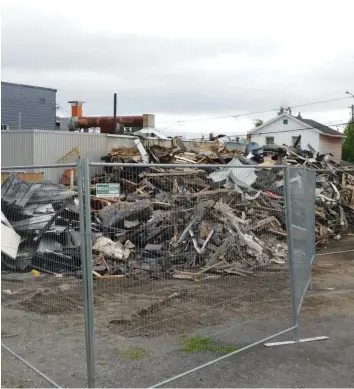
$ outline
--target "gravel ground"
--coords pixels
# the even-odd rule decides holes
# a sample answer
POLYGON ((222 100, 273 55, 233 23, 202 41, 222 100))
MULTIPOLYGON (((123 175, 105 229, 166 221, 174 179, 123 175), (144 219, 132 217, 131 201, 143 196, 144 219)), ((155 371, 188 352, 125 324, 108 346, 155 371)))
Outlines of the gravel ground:
MULTIPOLYGON (((329 340, 268 348, 262 345, 249 351, 234 356, 171 383, 171 387, 352 387, 354 380, 353 358, 354 350, 353 326, 354 310, 354 274, 353 253, 320 256, 313 272, 313 288, 305 299, 302 311, 301 337, 328 335, 329 340)), ((220 356, 212 352, 183 353, 177 348, 181 346, 179 334, 162 334, 150 332, 144 336, 123 336, 117 331, 97 332, 97 387, 147 387, 220 356), (122 350, 131 350, 137 346, 145 352, 142 358, 127 361, 118 356, 122 350)), ((85 366, 85 343, 81 325, 72 325, 59 331, 59 322, 64 320, 64 316, 45 315, 7 307, 2 309, 2 341, 63 387, 83 387, 87 385, 85 366)), ((203 323, 194 331, 188 334, 208 336, 224 347, 245 345, 288 327, 290 323, 289 307, 283 304, 277 305, 278 310, 273 312, 274 303, 270 300, 261 302, 261 308, 253 302, 252 308, 259 315, 250 315, 253 320, 248 320, 243 314, 238 316, 236 309, 232 319, 224 317, 222 321, 208 326, 203 323)), ((2 348, 2 387, 40 387, 49 386, 40 377, 2 348)), ((327 252, 354 247, 354 239, 350 238, 336 245, 328 246, 327 252)), ((69 316, 79 321, 77 316, 69 316)))

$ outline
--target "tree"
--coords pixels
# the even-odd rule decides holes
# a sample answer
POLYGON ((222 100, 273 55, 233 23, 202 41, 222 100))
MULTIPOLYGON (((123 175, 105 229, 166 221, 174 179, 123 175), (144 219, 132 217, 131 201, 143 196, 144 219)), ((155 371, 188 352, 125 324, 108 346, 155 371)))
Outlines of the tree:
POLYGON ((354 123, 352 120, 347 126, 344 131, 343 146, 343 157, 342 157, 344 161, 354 163, 354 123))
POLYGON ((280 107, 280 108, 277 114, 280 115, 286 112, 284 111, 286 110, 285 107, 281 106, 280 107))
POLYGON ((289 113, 287 114, 292 115, 292 111, 290 107, 288 107, 280 106, 280 108, 278 112, 276 113, 279 115, 280 115, 284 113, 289 113))
POLYGON ((254 123, 255 127, 259 127, 259 126, 263 125, 264 122, 260 119, 255 119, 253 123, 254 123))

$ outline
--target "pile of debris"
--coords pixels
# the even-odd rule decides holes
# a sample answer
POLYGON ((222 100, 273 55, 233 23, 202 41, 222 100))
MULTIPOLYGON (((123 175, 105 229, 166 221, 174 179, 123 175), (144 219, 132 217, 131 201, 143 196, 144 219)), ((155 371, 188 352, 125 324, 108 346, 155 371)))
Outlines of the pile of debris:
MULTIPOLYGON (((245 151, 228 151, 223 143, 207 143, 195 147, 187 152, 182 140, 178 139, 168 148, 155 145, 149 146, 149 143, 142 140, 136 140, 137 148, 127 150, 114 150, 102 159, 108 162, 132 163, 137 162, 154 163, 189 164, 197 168, 199 164, 226 164, 230 166, 250 165, 262 168, 266 166, 274 166, 274 172, 279 165, 287 165, 295 167, 306 167, 316 171, 316 243, 324 243, 331 239, 340 239, 354 224, 354 166, 343 166, 335 162, 332 154, 319 154, 309 144, 306 150, 302 150, 299 146, 301 139, 301 134, 292 147, 285 145, 265 145, 261 147, 252 141, 246 146, 245 151)), ((96 178, 96 182, 120 182, 126 185, 130 184, 137 193, 143 194, 147 186, 139 186, 138 173, 145 170, 107 168, 105 175, 96 178)), ((268 170, 264 181, 260 178, 265 174, 258 170, 256 179, 246 183, 253 188, 267 191, 277 195, 283 196, 283 183, 281 179, 276 181, 273 174, 268 170)), ((242 191, 231 177, 235 169, 226 168, 221 171, 215 171, 210 177, 222 187, 227 189, 234 188, 241 194, 242 191)), ((194 175, 201 173, 203 176, 193 177, 194 190, 206 190, 211 186, 204 179, 203 174, 206 170, 194 170, 194 175)), ((164 170, 160 170, 155 176, 165 177, 164 170)), ((167 192, 172 189, 171 185, 163 188, 167 192)), ((149 179, 143 182, 150 185, 149 179)), ((240 168, 237 174, 242 174, 240 168)))
MULTIPOLYGON (((338 239, 354 225, 354 169, 341 167, 330 159, 331 155, 318 155, 309 145, 307 150, 288 146, 268 145, 263 147, 250 143, 244 153, 227 151, 224 146, 187 151, 180 139, 170 148, 154 145, 148 146, 138 139, 135 148, 115 150, 102 159, 108 162, 120 162, 120 166, 105 166, 104 173, 93 178, 92 183, 114 183, 120 185, 120 193, 118 198, 104 198, 97 196, 93 185, 91 199, 93 267, 95 277, 113 278, 124 277, 171 277, 197 280, 227 274, 246 276, 254 274, 256 269, 277 270, 286 263, 287 254, 283 170, 280 166, 308 167, 317 171, 316 186, 316 216, 316 241, 321 244, 332 238, 338 239), (151 163, 189 163, 189 168, 152 166, 151 163), (219 164, 204 169, 201 164, 219 164), (127 163, 137 164, 133 168, 123 165, 127 163)), ((48 182, 34 183, 24 182, 11 173, 2 186, 2 263, 6 268, 18 271, 33 269, 55 273, 81 273, 78 200, 76 192, 48 182)), ((309 205, 303 198, 305 181, 302 169, 291 170, 290 190, 294 197, 295 210, 301 227, 309 205)))
MULTIPOLYGON (((207 272, 242 275, 252 275, 256 269, 268 267, 273 264, 285 264, 287 252, 284 227, 284 205, 281 198, 274 199, 273 196, 253 190, 243 199, 228 190, 219 189, 171 194, 161 193, 167 182, 160 176, 150 177, 151 183, 149 198, 136 199, 132 202, 128 201, 108 205, 98 211, 96 222, 102 226, 103 235, 96 240, 93 250, 95 254, 94 271, 103 274, 133 274, 140 277, 145 275, 160 277, 168 273, 177 278, 203 278, 207 272), (269 210, 273 211, 274 216, 269 216, 269 210)), ((177 185, 182 185, 182 171, 174 171, 177 185)))
MULTIPOLYGON (((93 246, 93 270, 96 277, 114 278, 126 276, 139 277, 170 277, 193 279, 206 278, 220 274, 251 275, 257 269, 274 268, 286 262, 287 251, 284 218, 284 202, 281 196, 250 188, 249 183, 258 179, 252 169, 234 169, 231 164, 227 169, 229 177, 217 169, 211 172, 204 169, 165 169, 150 168, 138 173, 137 182, 127 181, 125 169, 115 171, 115 179, 121 183, 123 194, 117 200, 91 197, 93 246), (235 192, 219 185, 228 181, 228 187, 234 183, 235 192)), ((19 271, 37 270, 52 273, 80 273, 79 213, 76 193, 64 187, 48 183, 26 183, 11 174, 2 186, 2 228, 6 228, 8 236, 2 247, 2 264, 8 269, 19 271)))
POLYGON ((1 190, 1 203, 2 211, 1 215, 2 243, 1 247, 2 257, 2 269, 13 271, 29 271, 33 268, 51 273, 64 272, 76 272, 81 269, 80 254, 79 215, 76 193, 63 186, 59 186, 49 182, 32 183, 21 180, 12 172, 3 184, 1 190))
POLYGON ((301 134, 296 141, 293 147, 274 145, 268 145, 261 148, 255 147, 248 155, 249 160, 255 163, 255 160, 262 160, 260 165, 274 165, 280 162, 285 165, 296 167, 306 167, 316 171, 316 243, 325 243, 332 239, 338 240, 346 233, 352 231, 354 224, 354 165, 341 165, 335 162, 332 154, 319 154, 313 149, 311 145, 307 146, 308 150, 302 150, 298 145, 301 139, 301 134))
POLYGON ((152 163, 175 164, 226 164, 232 160, 237 155, 241 155, 242 151, 228 150, 227 145, 220 142, 207 142, 200 144, 196 143, 189 151, 181 139, 175 138, 172 142, 171 147, 167 147, 139 139, 135 140, 136 148, 120 148, 111 150, 108 154, 100 159, 106 162, 123 163, 152 163))
MULTIPOLYGON (((92 197, 92 207, 98 211, 94 221, 102 227, 103 236, 99 238, 93 248, 95 254, 94 271, 100 274, 134 274, 141 277, 145 275, 161 276, 169 273, 176 278, 199 279, 211 274, 235 274, 244 276, 254 274, 256 269, 279 269, 279 265, 285 264, 287 255, 283 190, 278 184, 283 178, 283 169, 268 170, 240 167, 241 161, 233 156, 223 168, 165 168, 143 166, 129 167, 107 167, 104 175, 93 178, 93 182, 109 182, 120 183, 121 192, 118 200, 109 200, 92 197)), ((125 156, 112 152, 107 160, 122 163, 125 156)), ((131 157, 124 161, 132 163, 131 157)))

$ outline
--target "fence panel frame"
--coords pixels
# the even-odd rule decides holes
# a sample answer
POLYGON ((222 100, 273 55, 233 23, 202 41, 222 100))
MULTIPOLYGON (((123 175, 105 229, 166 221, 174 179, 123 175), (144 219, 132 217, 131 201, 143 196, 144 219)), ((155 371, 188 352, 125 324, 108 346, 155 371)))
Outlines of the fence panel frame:
MULTIPOLYGON (((90 207, 90 184, 91 180, 90 167, 101 167, 105 166, 139 168, 149 167, 168 168, 191 168, 195 166, 188 164, 168 164, 149 164, 89 162, 88 158, 80 158, 76 164, 64 164, 2 167, 2 172, 24 170, 52 168, 76 168, 78 176, 78 194, 80 209, 81 262, 83 271, 84 305, 86 352, 86 358, 88 387, 95 387, 96 377, 96 364, 95 357, 96 353, 93 302, 92 248, 91 218, 90 207)), ((282 169, 284 180, 284 191, 286 222, 287 228, 288 257, 291 280, 291 292, 293 325, 284 330, 246 346, 238 350, 214 359, 204 364, 161 382, 151 387, 159 387, 225 359, 273 339, 281 335, 293 332, 296 343, 300 340, 300 309, 304 295, 311 284, 311 277, 303 292, 300 304, 296 304, 296 296, 298 285, 294 268, 294 254, 292 224, 291 191, 289 173, 290 166, 285 165, 276 165, 276 168, 282 169)), ((314 239, 311 235, 308 239, 308 254, 312 254, 309 260, 310 272, 315 259, 314 239)), ((303 168, 305 181, 305 194, 306 200, 310 201, 310 191, 306 191, 308 184, 308 175, 309 169, 303 168)), ((314 212, 306 216, 306 229, 314 228, 314 212)), ((202 169, 224 167, 226 165, 215 165, 201 164, 194 167, 202 169)), ((257 165, 243 165, 236 168, 254 169, 261 168, 257 165)), ((31 368, 46 379, 45 375, 30 365, 27 361, 23 360, 31 368)), ((56 383, 49 378, 48 382, 53 385, 59 387, 56 383)), ((262 168, 274 168, 274 166, 262 166, 262 168)))
MULTIPOLYGON (((291 194, 289 172, 290 166, 286 165, 279 165, 273 166, 261 166, 262 169, 273 169, 275 167, 283 170, 284 184, 285 213, 286 217, 287 232, 288 254, 289 267, 291 278, 291 283, 292 317, 293 325, 284 330, 262 339, 238 350, 222 356, 192 369, 151 386, 152 388, 159 387, 202 369, 213 364, 254 347, 269 341, 279 336, 292 332, 294 333, 294 341, 297 342, 300 340, 300 325, 299 327, 300 318, 299 314, 301 304, 296 304, 296 297, 298 285, 294 268, 294 250, 292 237, 292 209, 290 205, 291 201, 291 194)), ((205 169, 210 168, 214 169, 218 168, 225 168, 225 165, 220 165, 200 164, 196 165, 184 164, 155 164, 117 163, 112 163, 90 162, 89 167, 114 167, 137 168, 147 168, 151 167, 160 168, 194 168, 205 169)), ((244 165, 236 167, 243 169, 260 169, 258 165, 244 165)), ((305 173, 307 168, 302 168, 305 173)), ((306 289, 302 292, 306 294, 306 289)))
MULTIPOLYGON (((29 165, 13 166, 1 167, 1 172, 4 173, 11 173, 11 172, 15 173, 21 171, 30 171, 34 169, 54 169, 71 168, 75 168, 79 171, 81 170, 80 166, 80 162, 78 159, 77 163, 58 164, 36 165, 29 165)), ((5 350, 21 362, 27 366, 40 377, 44 379, 47 382, 54 387, 61 388, 61 386, 47 375, 37 368, 24 357, 20 356, 19 354, 14 351, 2 341, 1 344, 2 348, 5 350)))

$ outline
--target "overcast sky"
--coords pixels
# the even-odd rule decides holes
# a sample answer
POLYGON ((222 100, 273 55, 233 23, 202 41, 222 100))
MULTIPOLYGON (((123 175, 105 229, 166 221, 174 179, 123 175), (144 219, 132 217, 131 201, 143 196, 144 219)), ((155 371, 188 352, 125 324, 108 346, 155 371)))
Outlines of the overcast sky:
MULTIPOLYGON (((257 118, 267 120, 275 115, 276 111, 237 118, 182 122, 178 121, 264 111, 284 105, 295 105, 343 97, 348 89, 354 94, 354 60, 353 21, 354 5, 352 0, 338 0, 334 2, 312 1, 198 1, 194 0, 96 1, 28 1, 2 0, 2 80, 57 88, 57 102, 64 108, 70 111, 67 100, 78 99, 85 100, 84 115, 111 115, 113 110, 113 91, 118 93, 118 114, 156 113, 156 126, 169 135, 179 134, 193 136, 207 135, 211 130, 215 133, 239 134, 251 129, 253 120, 257 118)), ((346 100, 299 108, 303 116, 329 124, 345 123, 349 117, 349 106, 354 100, 346 100)))

